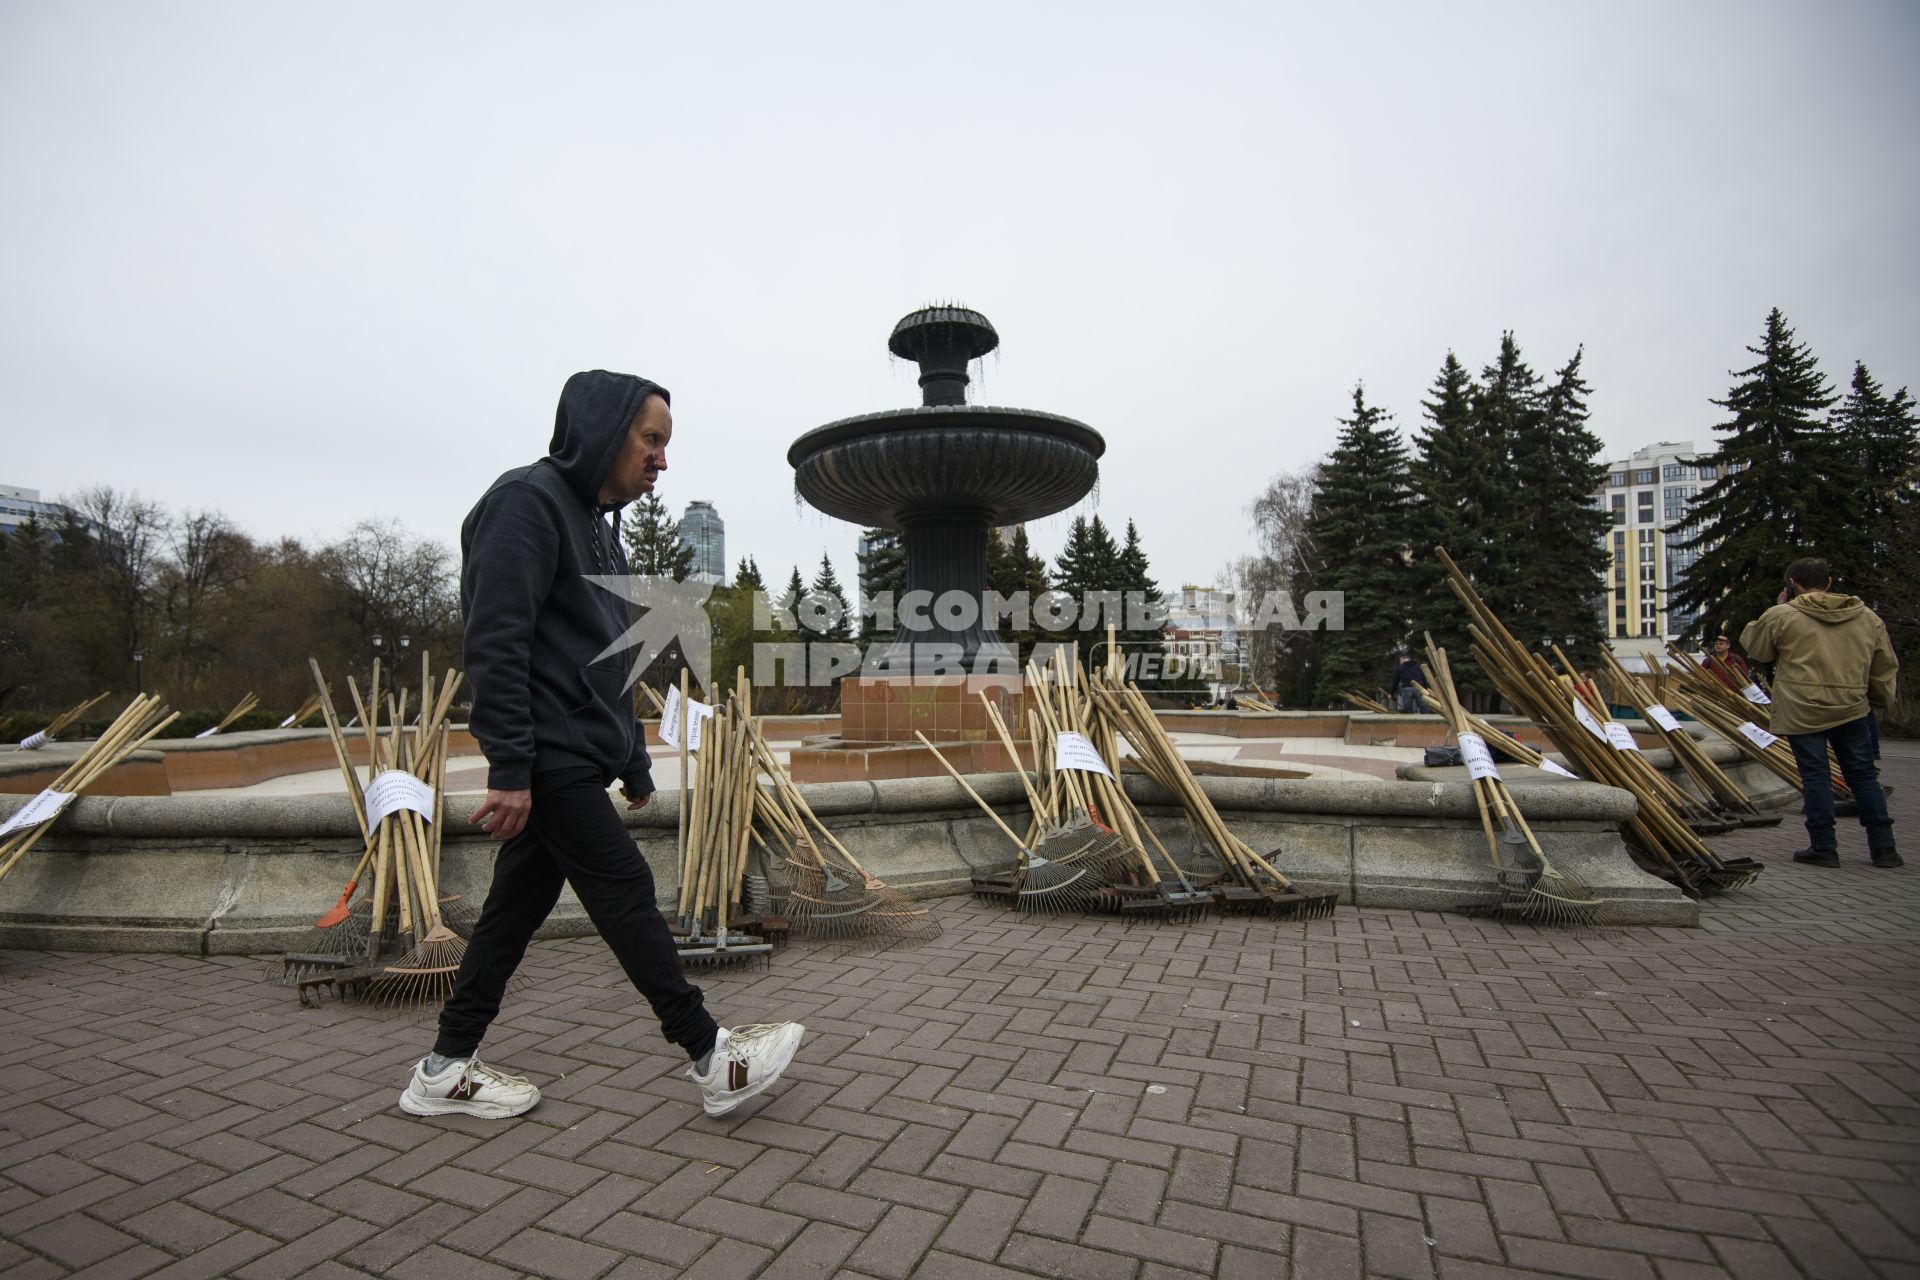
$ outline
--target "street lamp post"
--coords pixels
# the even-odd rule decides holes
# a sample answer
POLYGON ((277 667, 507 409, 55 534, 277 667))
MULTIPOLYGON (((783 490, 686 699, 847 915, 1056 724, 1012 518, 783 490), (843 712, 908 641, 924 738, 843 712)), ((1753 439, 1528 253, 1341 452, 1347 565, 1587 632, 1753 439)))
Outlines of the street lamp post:
POLYGON ((135 668, 136 696, 140 696, 143 692, 142 675, 142 665, 145 654, 143 649, 135 649, 131 655, 135 668))

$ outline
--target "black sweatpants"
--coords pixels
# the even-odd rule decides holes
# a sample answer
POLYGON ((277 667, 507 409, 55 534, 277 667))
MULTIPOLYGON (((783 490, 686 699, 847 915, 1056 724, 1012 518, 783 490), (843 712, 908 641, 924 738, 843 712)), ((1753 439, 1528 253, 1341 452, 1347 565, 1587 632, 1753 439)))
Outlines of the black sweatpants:
POLYGON ((532 806, 527 826, 499 848, 489 894, 457 975, 454 990, 442 1010, 434 1052, 450 1058, 471 1058, 499 1010, 505 990, 533 935, 557 902, 563 882, 571 884, 593 923, 659 1019, 664 1036, 697 1060, 712 1050, 718 1026, 705 1009, 701 989, 685 979, 674 942, 658 907, 653 877, 596 770, 579 768, 536 773, 532 781, 532 806))

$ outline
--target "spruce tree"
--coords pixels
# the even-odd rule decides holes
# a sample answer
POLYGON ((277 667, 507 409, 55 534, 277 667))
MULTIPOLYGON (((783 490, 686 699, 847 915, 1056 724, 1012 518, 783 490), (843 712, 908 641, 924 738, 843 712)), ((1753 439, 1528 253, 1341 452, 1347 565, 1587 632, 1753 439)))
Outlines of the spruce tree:
POLYGON ((792 570, 786 589, 774 605, 774 612, 794 618, 798 624, 798 606, 806 591, 806 586, 796 565, 792 570))
POLYGON ((1089 536, 1093 552, 1094 576, 1089 586, 1091 590, 1108 591, 1118 589, 1121 577, 1120 548, 1102 519, 1097 515, 1092 519, 1089 529, 1089 536))
MULTIPOLYGON (((1808 347, 1798 342, 1778 307, 1767 316, 1760 345, 1747 348, 1759 362, 1732 375, 1737 379, 1725 399, 1712 401, 1731 415, 1714 429, 1724 434, 1715 451, 1695 461, 1717 469, 1717 478, 1701 490, 1689 512, 1695 536, 1680 545, 1700 548, 1700 556, 1684 573, 1672 596, 1679 609, 1698 615, 1688 634, 1694 637, 1722 632, 1738 637, 1743 626, 1775 603, 1787 566, 1799 556, 1829 553, 1840 514, 1850 505, 1821 505, 1833 501, 1832 482, 1819 468, 1835 461, 1834 439, 1821 418, 1836 399, 1808 347)), ((1836 572, 1846 572, 1850 566, 1835 558, 1836 572)))
POLYGON ((1163 608, 1164 601, 1133 520, 1128 519, 1124 544, 1119 553, 1120 590, 1123 594, 1123 607, 1130 609, 1117 636, 1123 645, 1123 654, 1148 653, 1157 654, 1164 649, 1165 636, 1162 625, 1147 625, 1145 615, 1163 608), (1136 621, 1131 615, 1130 598, 1137 595, 1143 607, 1140 627, 1124 625, 1136 621))
MULTIPOLYGON (((1468 653, 1467 620, 1433 548, 1444 547, 1479 588, 1494 586, 1489 544, 1501 534, 1491 519, 1497 503, 1505 500, 1492 479, 1504 466, 1504 458, 1495 462, 1474 423, 1474 388, 1470 375, 1454 353, 1448 353, 1422 406, 1428 426, 1414 434, 1415 456, 1410 460, 1413 593, 1413 633, 1429 632, 1452 655, 1468 653)), ((1485 691, 1492 686, 1471 662, 1455 662, 1456 679, 1467 688, 1485 691)), ((1310 569, 1321 553, 1314 545, 1303 558, 1310 569)))
POLYGON ((881 628, 876 617, 863 614, 860 623, 862 639, 870 641, 889 638, 898 632, 897 610, 905 590, 906 574, 905 548, 897 531, 881 528, 870 528, 863 531, 868 550, 858 557, 858 588, 863 601, 871 601, 883 596, 891 596, 896 616, 891 626, 881 628))
POLYGON ((1054 566, 1053 577, 1057 589, 1075 594, 1087 590, 1096 572, 1088 522, 1084 516, 1075 516, 1070 526, 1066 540, 1054 566))
MULTIPOLYGON (((1896 503, 1884 543, 1880 549, 1884 567, 1880 589, 1871 604, 1887 627, 1896 654, 1909 659, 1920 650, 1920 496, 1909 490, 1896 503)), ((1903 696, 1885 721, 1908 737, 1915 731, 1911 675, 1904 669, 1899 679, 1903 696)))
POLYGON ((711 671, 730 674, 743 665, 750 673, 755 670, 754 646, 760 643, 777 642, 781 637, 756 632, 754 625, 757 618, 759 599, 765 593, 765 584, 757 564, 751 556, 743 556, 738 562, 732 583, 716 587, 709 597, 705 608, 711 624, 711 671))
POLYGON ((1525 415, 1514 437, 1513 457, 1517 490, 1511 509, 1520 522, 1514 578, 1516 599, 1526 604, 1519 614, 1516 635, 1525 639, 1549 638, 1573 652, 1592 649, 1602 641, 1602 628, 1594 607, 1610 558, 1605 540, 1612 529, 1610 513, 1594 507, 1590 498, 1604 485, 1607 474, 1602 441, 1587 428, 1589 387, 1580 374, 1584 349, 1579 349, 1539 397, 1538 412, 1525 415))
POLYGON ((1019 646, 1022 670, 1040 635, 1038 623, 1031 616, 1037 611, 1040 599, 1051 588, 1045 560, 1033 551, 1025 526, 1021 525, 1016 528, 1007 556, 1014 567, 1013 590, 1024 595, 1028 606, 1028 621, 1026 627, 1014 626, 1007 629, 1006 638, 1019 646))
POLYGON ((1051 575, 1052 591, 1066 595, 1074 601, 1073 619, 1064 630, 1055 631, 1043 625, 1041 617, 1034 618, 1037 638, 1046 643, 1066 643, 1077 639, 1076 626, 1084 596, 1098 575, 1097 557, 1086 517, 1076 515, 1071 523, 1065 543, 1055 561, 1051 575))
POLYGON ((1889 399, 1863 363, 1856 362, 1849 394, 1834 412, 1833 423, 1841 449, 1856 462, 1861 483, 1852 508, 1866 544, 1866 561, 1851 573, 1856 589, 1872 605, 1887 591, 1893 569, 1892 547, 1898 539, 1896 524, 1908 502, 1920 467, 1920 428, 1916 425, 1914 401, 1905 386, 1889 399))
POLYGON ((1049 579, 1045 560, 1033 551, 1025 526, 1017 526, 1010 548, 1010 556, 1018 568, 1018 589, 1036 594, 1048 589, 1049 579))
POLYGON ((678 534, 678 522, 672 519, 665 505, 656 495, 649 493, 631 506, 622 522, 622 532, 631 574, 669 577, 676 582, 684 581, 692 571, 695 553, 692 547, 681 543, 678 534))
POLYGON ((1518 460, 1525 441, 1535 430, 1541 413, 1538 378, 1522 358, 1511 331, 1504 331, 1496 361, 1483 368, 1473 396, 1473 425, 1480 445, 1483 474, 1476 479, 1474 499, 1482 504, 1479 517, 1486 545, 1476 550, 1487 585, 1481 589, 1518 637, 1537 633, 1532 577, 1527 568, 1534 534, 1520 509, 1523 491, 1534 477, 1523 474, 1518 460))
POLYGON ((1309 533, 1317 555, 1312 589, 1344 594, 1344 628, 1321 637, 1313 701, 1321 705, 1337 703, 1343 690, 1370 687, 1387 665, 1389 654, 1406 639, 1412 595, 1407 543, 1411 502, 1407 451, 1386 410, 1367 404, 1362 385, 1354 386, 1352 417, 1339 419, 1342 429, 1335 447, 1321 468, 1309 533))
POLYGON ((852 609, 836 575, 829 555, 823 552, 820 565, 808 592, 825 613, 825 629, 817 633, 825 640, 844 641, 852 638, 852 609))
POLYGON ((44 588, 49 579, 53 563, 53 536, 34 514, 30 514, 10 532, 0 531, 0 598, 8 607, 8 611, 26 612, 41 606, 44 588))
POLYGON ((1094 641, 1104 639, 1104 617, 1096 623, 1094 612, 1101 607, 1091 599, 1095 594, 1121 590, 1120 550, 1103 520, 1097 515, 1090 521, 1083 517, 1076 517, 1070 529, 1067 542, 1056 563, 1055 589, 1071 595, 1076 603, 1075 620, 1070 629, 1047 637, 1050 641, 1078 643, 1078 658, 1083 666, 1092 661, 1094 641))
POLYGON ((1004 595, 1009 595, 1015 588, 1018 572, 1007 543, 1002 537, 999 528, 990 528, 987 535, 986 552, 986 588, 1004 595))

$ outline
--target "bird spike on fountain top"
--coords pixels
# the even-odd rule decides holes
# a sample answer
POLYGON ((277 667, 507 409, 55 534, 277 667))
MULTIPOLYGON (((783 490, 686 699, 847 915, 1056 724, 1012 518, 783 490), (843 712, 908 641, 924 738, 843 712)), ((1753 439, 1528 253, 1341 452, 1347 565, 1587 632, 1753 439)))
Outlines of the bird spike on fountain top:
POLYGON ((919 381, 925 406, 966 404, 967 364, 995 350, 1000 339, 985 315, 958 305, 934 305, 909 313, 897 323, 889 339, 889 350, 896 357, 918 363, 921 370, 919 381))

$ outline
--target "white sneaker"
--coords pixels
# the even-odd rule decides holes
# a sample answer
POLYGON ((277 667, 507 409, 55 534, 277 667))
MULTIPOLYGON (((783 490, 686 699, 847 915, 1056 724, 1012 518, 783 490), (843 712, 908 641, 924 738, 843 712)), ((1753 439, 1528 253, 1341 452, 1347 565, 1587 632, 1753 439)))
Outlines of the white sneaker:
POLYGON ((462 1114, 488 1118, 508 1118, 524 1114, 540 1100, 540 1091, 528 1080, 485 1065, 477 1058, 452 1061, 440 1075, 426 1075, 424 1057, 416 1066, 409 1085, 398 1098, 401 1110, 416 1116, 462 1114))
POLYGON ((706 1077, 690 1067, 686 1073, 702 1090, 704 1111, 711 1116, 720 1116, 763 1091, 779 1077, 794 1056, 806 1031, 803 1025, 793 1022, 774 1024, 759 1024, 719 1030, 706 1077))

